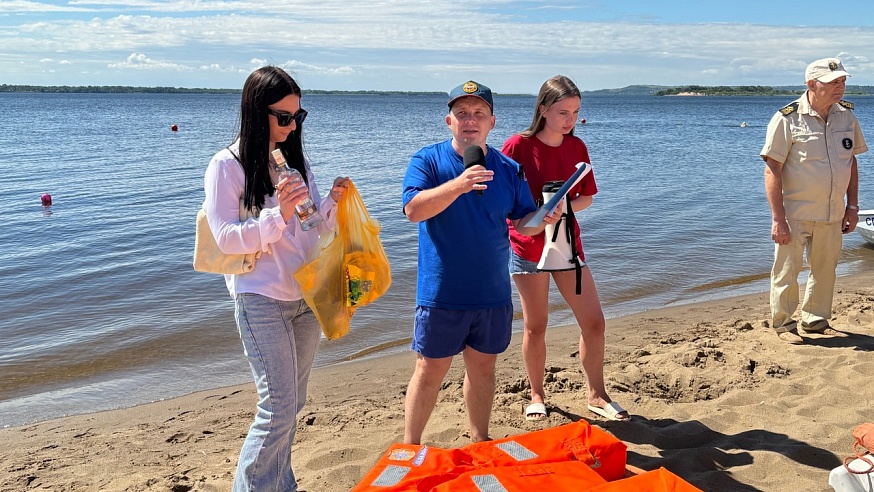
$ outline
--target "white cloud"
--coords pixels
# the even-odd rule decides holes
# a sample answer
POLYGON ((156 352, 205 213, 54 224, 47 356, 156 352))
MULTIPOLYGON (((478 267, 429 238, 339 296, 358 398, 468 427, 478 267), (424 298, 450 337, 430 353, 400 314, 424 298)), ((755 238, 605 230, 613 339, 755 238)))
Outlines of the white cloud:
POLYGON ((296 60, 290 60, 280 65, 284 69, 297 72, 311 72, 324 74, 343 75, 352 75, 356 73, 354 69, 351 66, 331 67, 318 66, 301 62, 296 60))
POLYGON ((83 12, 91 9, 72 7, 64 5, 59 5, 42 2, 25 0, 4 0, 0 5, 0 12, 17 13, 22 12, 32 14, 32 13, 55 12, 83 12))
POLYGON ((124 62, 107 64, 107 68, 126 69, 149 70, 163 70, 190 71, 195 70, 191 67, 170 62, 157 61, 150 58, 144 54, 132 53, 124 62))
POLYGON ((567 4, 549 1, 484 0, 460 3, 451 0, 358 2, 343 0, 159 0, 72 0, 61 15, 33 14, 52 11, 49 3, 21 0, 3 0, 0 11, 23 12, 0 23, 0 44, 13 47, 10 53, 0 54, 0 73, 7 62, 47 63, 61 52, 65 62, 94 73, 104 68, 190 74, 192 86, 240 86, 241 75, 266 64, 278 65, 305 76, 308 83, 327 88, 395 88, 431 91, 467 74, 480 73, 506 82, 507 87, 492 87, 505 91, 527 91, 555 73, 575 74, 585 88, 616 87, 633 83, 674 84, 794 84, 810 60, 840 53, 855 82, 873 84, 874 66, 866 55, 874 44, 874 27, 753 25, 736 23, 672 24, 637 21, 585 22, 579 14, 595 4, 589 1, 572 10, 567 4), (369 84, 361 87, 347 87, 352 83, 369 84))
POLYGON ((231 66, 223 66, 219 64, 212 64, 208 65, 201 65, 198 70, 207 72, 224 73, 236 74, 247 73, 251 72, 248 69, 239 67, 231 66))

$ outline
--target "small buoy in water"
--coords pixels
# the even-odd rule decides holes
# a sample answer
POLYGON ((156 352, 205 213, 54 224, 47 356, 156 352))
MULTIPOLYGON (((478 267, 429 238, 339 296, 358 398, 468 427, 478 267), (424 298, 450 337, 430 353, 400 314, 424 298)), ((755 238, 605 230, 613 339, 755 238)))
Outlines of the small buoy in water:
POLYGON ((52 204, 52 198, 50 194, 46 193, 41 195, 41 202, 43 206, 51 206, 52 204))
POLYGON ((747 127, 747 123, 746 122, 742 122, 740 125, 741 128, 745 128, 747 127))
POLYGON ((582 118, 580 121, 580 124, 586 124, 586 118, 582 118))
POLYGON ((171 125, 170 130, 174 132, 178 131, 178 126, 176 124, 172 124, 174 125, 171 125))

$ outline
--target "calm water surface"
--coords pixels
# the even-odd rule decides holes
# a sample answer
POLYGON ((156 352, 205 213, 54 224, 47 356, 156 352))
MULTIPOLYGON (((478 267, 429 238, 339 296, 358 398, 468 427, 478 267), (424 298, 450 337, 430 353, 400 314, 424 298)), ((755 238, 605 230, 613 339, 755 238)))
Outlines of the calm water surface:
MULTIPOLYGON (((202 175, 211 155, 234 139, 239 95, 97 94, 0 94, 0 204, 8 217, 0 233, 0 426, 17 425, 64 415, 121 407, 251 380, 233 320, 233 305, 220 277, 192 271, 193 221, 203 200, 202 175), (38 198, 46 191, 54 196, 54 206, 43 209, 38 198)), ((672 304, 765 290, 771 258, 770 217, 763 191, 763 163, 758 156, 769 117, 792 97, 592 97, 584 99, 582 114, 589 122, 576 130, 588 145, 599 190, 592 208, 579 213, 587 259, 593 271, 606 313, 611 317, 672 304)), ((445 96, 336 96, 304 95, 303 104, 309 111, 304 138, 319 186, 324 190, 337 175, 350 175, 383 228, 381 237, 392 265, 393 285, 381 300, 356 312, 351 333, 341 340, 323 342, 316 365, 332 364, 357 357, 407 349, 415 300, 416 226, 406 221, 400 207, 400 185, 409 157, 420 147, 447 138, 445 96)), ((534 97, 496 97, 497 124, 488 141, 495 147, 530 123, 534 97)), ((874 250, 855 234, 846 237, 840 273, 850 273, 874 267, 874 250)), ((860 157, 862 208, 874 208, 874 162, 868 154, 860 157)), ((874 97, 850 97, 870 142, 874 143, 874 97)), ((552 293, 551 325, 574 322, 558 294, 552 293)))

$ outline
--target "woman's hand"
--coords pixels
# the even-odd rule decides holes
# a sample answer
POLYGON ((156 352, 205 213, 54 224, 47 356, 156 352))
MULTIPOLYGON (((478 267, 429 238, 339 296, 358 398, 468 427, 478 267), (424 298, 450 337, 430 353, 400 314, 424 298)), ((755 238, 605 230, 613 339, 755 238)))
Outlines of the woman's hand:
POLYGON ((558 223, 561 219, 562 215, 564 212, 565 203, 563 198, 558 204, 553 211, 545 216, 543 220, 544 224, 551 225, 558 223))
POLYGON ((286 178, 279 181, 276 186, 276 195, 279 202, 280 211, 284 221, 287 222, 295 215, 295 206, 307 196, 308 192, 308 188, 302 180, 293 180, 286 178))
POLYGON ((347 191, 349 183, 349 177, 337 177, 334 181, 330 195, 335 202, 339 202, 345 195, 347 191))

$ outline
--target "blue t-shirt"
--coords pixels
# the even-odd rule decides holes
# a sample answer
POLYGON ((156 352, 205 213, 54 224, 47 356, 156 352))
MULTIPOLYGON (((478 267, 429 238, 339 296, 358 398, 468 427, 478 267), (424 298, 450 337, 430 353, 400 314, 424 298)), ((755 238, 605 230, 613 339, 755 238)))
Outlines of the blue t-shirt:
MULTIPOLYGON (((511 305, 510 277, 508 272, 509 248, 507 217, 515 221, 536 210, 528 185, 519 175, 519 164, 488 145, 485 168, 494 171, 494 180, 486 182, 487 188, 480 196, 474 191, 463 194, 438 215, 419 223, 417 302, 419 306, 464 310, 485 309, 511 305)), ((454 149, 450 140, 422 148, 412 157, 403 181, 403 207, 421 191, 434 188, 461 175, 464 170, 463 158, 454 149)))

